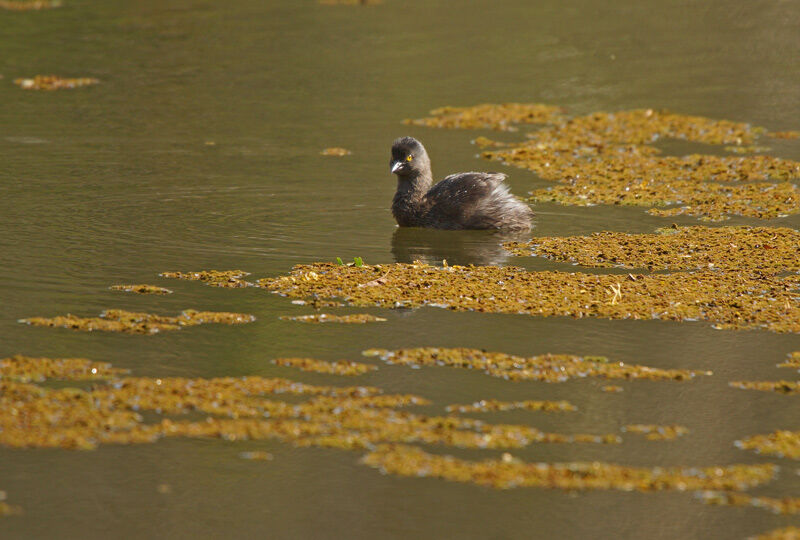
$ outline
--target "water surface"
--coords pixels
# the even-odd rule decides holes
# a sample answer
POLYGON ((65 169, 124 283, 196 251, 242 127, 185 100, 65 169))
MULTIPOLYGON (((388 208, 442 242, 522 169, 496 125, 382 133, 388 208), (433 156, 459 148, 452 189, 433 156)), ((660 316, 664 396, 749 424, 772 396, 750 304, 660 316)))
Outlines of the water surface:
MULTIPOLYGON (((514 454, 533 461, 601 460, 634 465, 721 465, 768 460, 732 446, 737 437, 797 427, 798 398, 728 389, 728 380, 792 378, 773 366, 800 347, 800 337, 762 332, 720 332, 703 323, 585 320, 450 312, 429 308, 412 311, 371 310, 390 321, 366 326, 313 326, 277 320, 311 310, 259 289, 225 290, 157 278, 159 271, 242 268, 259 277, 285 273, 293 264, 359 256, 369 263, 422 260, 564 269, 546 260, 509 257, 488 232, 398 231, 388 209, 395 184, 388 171, 389 144, 397 135, 414 135, 427 144, 436 177, 462 170, 498 168, 477 158, 471 138, 492 133, 411 128, 399 122, 439 106, 513 101, 557 103, 575 114, 643 107, 749 122, 775 130, 800 129, 800 12, 793 2, 573 2, 391 0, 374 7, 320 6, 311 1, 146 0, 137 2, 69 0, 60 10, 0 13, 0 246, 6 278, 0 286, 0 355, 83 356, 131 369, 136 375, 201 377, 258 374, 334 385, 353 381, 278 368, 269 361, 278 356, 357 359, 369 347, 466 346, 529 355, 547 352, 606 355, 616 360, 660 367, 714 370, 715 376, 680 385, 642 381, 624 384, 623 394, 601 393, 602 380, 582 380, 556 385, 512 383, 461 370, 384 367, 355 381, 433 398, 439 406, 483 399, 570 399, 581 411, 568 417, 519 412, 485 417, 565 432, 616 432, 627 423, 680 423, 693 431, 675 442, 647 442, 629 435, 621 446, 535 445, 514 454), (19 325, 17 318, 72 313, 89 316, 111 307, 171 313, 187 308, 253 313, 259 321, 240 327, 206 326, 152 337, 88 334, 19 325), (45 73, 100 78, 99 86, 55 93, 22 92, 10 80, 45 73), (156 283, 176 290, 168 297, 137 296, 107 290, 112 283, 156 283), (330 145, 351 149, 353 155, 337 159, 318 155, 330 145)), ((245 538, 742 538, 799 521, 752 508, 706 507, 687 493, 569 493, 531 489, 499 491, 436 480, 387 477, 358 464, 358 453, 295 448, 277 443, 170 440, 151 445, 101 448, 94 452, 0 450, 0 487, 26 514, 0 520, 1 538, 245 538), (271 463, 243 461, 238 452, 259 447, 276 455, 271 463)), ((582 234, 603 230, 641 232, 693 218, 663 220, 639 208, 539 206, 536 235, 582 234)), ((784 467, 779 480, 753 493, 800 496, 797 462, 769 458, 784 467)), ((527 171, 508 169, 510 186, 518 195, 545 184, 527 171)), ((775 141, 773 154, 800 160, 798 141, 775 141)), ((456 454, 481 459, 499 452, 460 451, 456 454)), ((799 228, 799 217, 769 222, 799 228)))

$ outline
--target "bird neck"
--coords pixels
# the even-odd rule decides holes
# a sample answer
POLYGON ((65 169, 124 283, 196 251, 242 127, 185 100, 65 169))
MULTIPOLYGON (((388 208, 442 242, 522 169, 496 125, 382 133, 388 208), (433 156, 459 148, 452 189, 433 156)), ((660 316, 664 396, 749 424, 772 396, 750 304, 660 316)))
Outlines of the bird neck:
POLYGON ((406 176, 398 176, 397 190, 394 197, 392 207, 392 211, 400 226, 414 226, 419 225, 418 221, 424 212, 425 203, 424 202, 425 197, 433 182, 430 169, 426 169, 420 172, 415 172, 406 176))

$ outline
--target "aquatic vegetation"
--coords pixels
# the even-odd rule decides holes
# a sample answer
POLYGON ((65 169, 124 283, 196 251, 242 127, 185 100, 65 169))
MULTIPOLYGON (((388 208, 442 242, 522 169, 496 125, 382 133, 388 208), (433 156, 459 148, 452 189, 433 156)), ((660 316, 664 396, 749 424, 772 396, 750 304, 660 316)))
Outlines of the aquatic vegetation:
POLYGON ((117 309, 104 311, 99 317, 82 318, 71 314, 51 318, 37 317, 22 319, 19 322, 35 326, 60 327, 83 331, 103 331, 142 334, 153 334, 163 331, 179 330, 184 327, 210 323, 233 324, 249 323, 255 320, 255 316, 239 313, 198 311, 192 310, 186 310, 177 316, 164 316, 142 312, 131 312, 117 309))
POLYGON ((563 111, 561 107, 543 104, 532 104, 506 103, 504 104, 485 104, 469 107, 442 107, 430 111, 431 116, 419 119, 406 119, 403 123, 410 125, 445 128, 478 129, 489 129, 509 131, 516 131, 514 124, 546 124, 553 123, 561 119, 563 111))
POLYGON ((154 294, 158 295, 171 294, 173 291, 169 289, 152 285, 142 284, 136 284, 134 285, 114 285, 108 288, 112 290, 117 290, 127 292, 133 292, 141 294, 154 294))
POLYGON ((686 434, 690 431, 683 426, 674 424, 670 425, 636 424, 624 425, 621 431, 626 432, 642 434, 649 440, 673 440, 686 434))
POLYGON ((791 394, 800 393, 800 382, 796 381, 791 381, 782 380, 778 381, 733 381, 728 384, 734 388, 765 391, 771 391, 786 394, 791 394))
POLYGON ((269 461, 273 460, 274 456, 270 453, 263 451, 249 451, 240 453, 239 456, 243 459, 262 461, 269 461))
POLYGON ((24 11, 52 9, 63 6, 61 0, 0 0, 0 9, 3 9, 13 11, 24 11))
POLYGON ((480 148, 495 147, 502 147, 507 146, 507 144, 489 139, 486 137, 480 136, 476 138, 471 142, 480 148))
POLYGON ((531 202, 556 202, 561 204, 584 206, 591 204, 620 204, 650 206, 661 206, 680 202, 684 205, 667 209, 651 208, 647 213, 662 217, 670 217, 683 214, 697 217, 705 221, 722 221, 729 215, 738 215, 762 219, 771 219, 800 211, 800 191, 793 183, 751 183, 739 185, 725 185, 713 183, 697 183, 677 180, 666 185, 656 187, 654 184, 618 185, 602 184, 592 185, 588 183, 552 187, 532 192, 531 202))
POLYGON ((37 75, 33 78, 18 78, 13 81, 15 84, 26 90, 42 90, 49 91, 63 89, 70 89, 98 84, 100 81, 94 78, 64 78, 53 75, 37 75))
POLYGON ((703 491, 697 495, 707 504, 721 506, 750 506, 765 509, 777 514, 793 514, 800 513, 800 498, 787 497, 781 498, 777 498, 758 496, 754 496, 738 492, 703 491))
MULTIPOLYGON (((716 221, 733 214, 765 218, 800 212, 800 189, 785 180, 800 177, 800 163, 764 155, 752 156, 717 156, 711 155, 665 156, 651 144, 663 138, 682 139, 705 144, 725 144, 737 149, 747 147, 752 151, 754 141, 766 131, 746 124, 646 109, 608 113, 601 112, 566 119, 529 134, 527 140, 481 153, 484 158, 527 169, 558 185, 534 191, 530 200, 534 202, 548 201, 574 205, 618 204, 657 207, 677 204, 672 208, 650 208, 649 213, 661 216, 685 214, 716 221)), ((483 147, 496 146, 491 140, 484 138, 478 143, 483 147)), ((504 116, 505 123, 514 123, 514 116, 504 116)), ((488 127, 476 125, 464 127, 488 127)))
POLYGON ((338 361, 330 362, 306 358, 279 358, 272 361, 277 365, 291 367, 295 367, 303 371, 330 374, 353 376, 363 374, 371 371, 378 370, 377 366, 356 362, 342 360, 338 361))
POLYGON ((605 385, 601 387, 602 392, 613 393, 617 393, 622 392, 625 390, 621 387, 616 385, 605 385))
POLYGON ((240 288, 249 286, 252 284, 240 278, 250 275, 249 273, 241 270, 230 270, 226 271, 208 270, 209 271, 185 272, 164 272, 158 275, 162 277, 178 279, 200 281, 205 283, 210 286, 229 288, 240 288))
POLYGON ((129 370, 111 367, 111 364, 104 362, 95 362, 81 358, 56 358, 34 357, 16 355, 14 356, 0 359, 0 380, 5 379, 23 383, 43 381, 47 379, 82 380, 98 380, 114 378, 129 373, 129 370))
POLYGON ((335 156, 340 157, 350 155, 353 153, 351 151, 343 148, 334 147, 332 148, 327 148, 321 151, 320 154, 326 156, 335 156))
POLYGON ((492 399, 488 400, 481 400, 468 405, 463 405, 453 404, 446 407, 447 412, 471 413, 478 412, 492 412, 514 410, 524 410, 554 412, 574 411, 578 408, 566 401, 542 401, 528 400, 511 402, 507 402, 492 399))
POLYGON ((754 540, 800 540, 800 528, 791 526, 779 529, 776 529, 754 537, 754 540))
POLYGON ((769 147, 759 146, 727 146, 723 149, 727 151, 738 154, 759 153, 767 152, 771 150, 769 147))
POLYGON ((445 366, 481 370, 489 375, 514 381, 527 380, 550 382, 563 382, 572 378, 595 377, 610 379, 640 379, 681 381, 690 379, 698 375, 710 375, 712 372, 684 370, 667 370, 637 365, 627 365, 621 362, 611 362, 606 357, 592 356, 581 357, 572 355, 546 354, 527 358, 503 353, 463 348, 432 348, 422 348, 400 349, 392 351, 381 349, 370 349, 363 352, 364 356, 376 356, 390 364, 417 366, 445 366))
POLYGON ((0 491, 0 517, 14 515, 18 515, 22 513, 21 507, 11 505, 5 502, 6 498, 6 494, 5 491, 0 491))
POLYGON ((382 4, 384 0, 317 0, 319 4, 324 5, 347 5, 351 6, 360 5, 375 5, 382 4))
POLYGON ((768 136, 773 138, 780 139, 796 139, 800 138, 800 131, 780 131, 778 132, 771 132, 767 133, 768 136))
POLYGON ((564 489, 569 490, 605 490, 644 491, 718 489, 740 490, 760 485, 771 480, 776 473, 777 467, 771 464, 743 465, 704 468, 666 467, 648 468, 623 466, 598 462, 552 463, 524 463, 509 456, 499 460, 470 461, 451 456, 430 454, 416 447, 401 445, 382 445, 367 454, 362 461, 386 474, 417 477, 422 476, 476 484, 496 488, 531 487, 564 489))
POLYGON ((788 355, 789 359, 785 362, 778 364, 778 367, 783 367, 796 368, 800 369, 800 351, 796 351, 798 352, 793 352, 788 355))
POLYGON ((762 328, 776 332, 800 332, 800 296, 797 292, 800 281, 798 276, 779 277, 741 272, 726 273, 711 271, 660 275, 622 276, 556 272, 529 272, 516 267, 474 266, 433 267, 422 263, 406 264, 365 265, 359 268, 325 263, 296 266, 288 276, 260 279, 257 285, 291 298, 338 300, 354 306, 406 307, 432 306, 462 311, 526 314, 540 316, 600 317, 614 319, 704 320, 724 329, 745 329, 762 328))
POLYGON ((203 379, 126 377, 96 386, 88 391, 71 388, 54 390, 17 382, 0 382, 0 445, 15 447, 56 447, 74 449, 92 449, 101 444, 124 444, 151 443, 163 437, 213 437, 235 440, 273 438, 297 445, 361 449, 385 442, 418 442, 472 448, 517 448, 536 443, 575 443, 618 444, 620 439, 617 435, 571 434, 547 433, 525 425, 497 425, 451 416, 426 416, 397 411, 397 407, 429 404, 426 399, 411 395, 383 395, 377 388, 313 386, 288 380, 256 377, 203 379), (197 412, 212 415, 201 421, 174 421, 165 417, 158 423, 144 424, 141 411, 150 411, 164 416, 197 412), (310 400, 294 404, 267 398, 267 394, 313 395, 310 400))
POLYGON ((759 453, 775 455, 792 459, 800 459, 800 431, 792 431, 780 430, 768 434, 752 436, 735 442, 735 446, 741 449, 754 450, 759 453))
POLYGON ((336 323, 363 324, 373 322, 385 322, 387 319, 368 314, 335 315, 322 313, 323 314, 315 314, 299 316, 283 316, 279 319, 286 320, 310 323, 336 323))
POLYGON ((786 272, 800 272, 800 231, 788 228, 750 227, 746 226, 713 228, 700 226, 680 227, 662 228, 651 234, 634 234, 615 232, 600 232, 585 236, 557 237, 539 237, 527 242, 508 242, 503 246, 516 255, 536 255, 555 260, 576 263, 584 266, 601 267, 644 268, 651 270, 690 270, 707 268, 724 271, 773 273, 786 272))

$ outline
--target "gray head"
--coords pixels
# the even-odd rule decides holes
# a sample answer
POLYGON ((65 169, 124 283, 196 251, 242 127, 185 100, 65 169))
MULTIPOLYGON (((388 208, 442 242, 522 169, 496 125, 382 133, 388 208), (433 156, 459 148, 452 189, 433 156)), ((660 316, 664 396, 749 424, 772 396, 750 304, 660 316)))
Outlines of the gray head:
POLYGON ((399 177, 413 177, 421 175, 430 175, 430 161, 426 151, 422 144, 412 137, 402 137, 395 140, 392 146, 390 166, 391 172, 395 174, 399 177))

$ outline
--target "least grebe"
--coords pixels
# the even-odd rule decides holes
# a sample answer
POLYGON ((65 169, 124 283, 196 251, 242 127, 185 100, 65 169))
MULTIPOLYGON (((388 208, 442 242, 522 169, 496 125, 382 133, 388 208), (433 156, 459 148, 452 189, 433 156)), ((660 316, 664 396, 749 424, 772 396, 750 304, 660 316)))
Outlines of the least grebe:
POLYGON ((453 174, 434 185, 429 157, 423 145, 413 137, 403 137, 393 141, 390 171, 398 176, 397 190, 392 202, 392 212, 400 227, 423 227, 443 229, 488 229, 525 230, 531 227, 533 212, 528 206, 514 197, 503 182, 507 175, 502 173, 469 172, 453 174))

